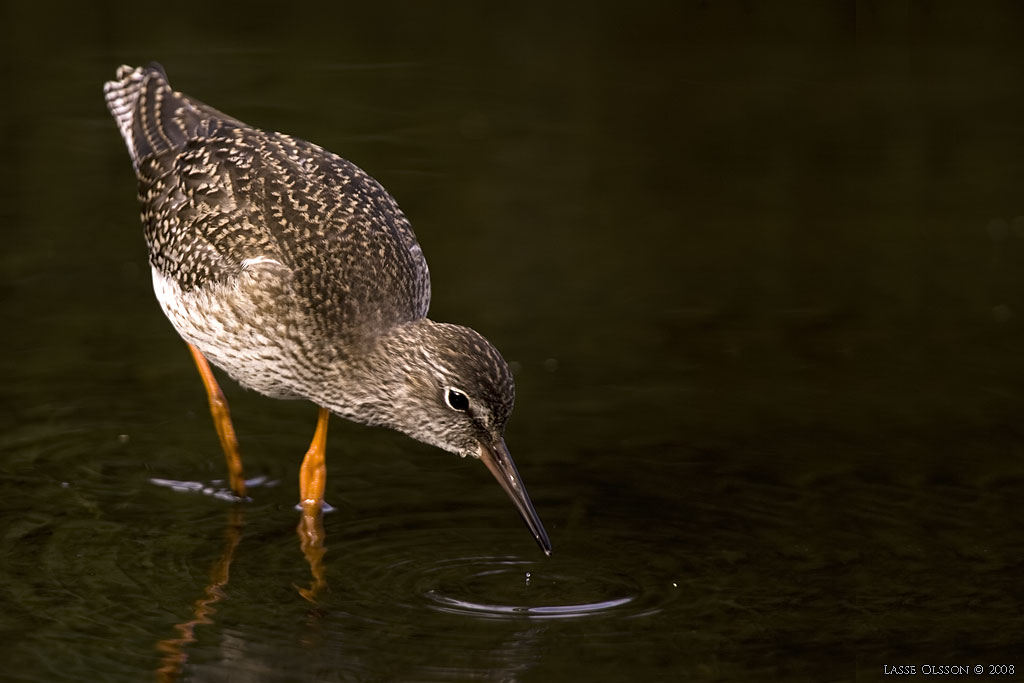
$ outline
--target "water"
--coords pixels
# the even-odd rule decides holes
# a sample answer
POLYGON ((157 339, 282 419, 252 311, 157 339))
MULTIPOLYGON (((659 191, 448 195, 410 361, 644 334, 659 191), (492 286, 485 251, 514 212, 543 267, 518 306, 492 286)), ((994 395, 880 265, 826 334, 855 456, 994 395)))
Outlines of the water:
POLYGON ((1021 539, 1024 246, 1021 11, 1012 5, 956 10, 926 4, 774 9, 712 2, 668 8, 412 8, 375 3, 265 16, 204 10, 203 18, 140 6, 130 15, 109 4, 52 17, 43 6, 8 7, 0 149, 2 341, 0 402, 0 652, 6 681, 235 681, 861 680, 880 676, 886 664, 1020 664, 1021 539), (175 86, 253 124, 297 134, 350 158, 384 182, 410 216, 432 268, 435 318, 472 325, 493 340, 514 366, 519 397, 506 439, 555 547, 545 559, 485 468, 386 432, 332 421, 321 575, 315 576, 296 536, 297 468, 316 421, 312 406, 264 399, 225 382, 252 487, 249 504, 223 499, 224 464, 191 360, 153 300, 127 158, 99 90, 118 64, 160 59, 175 86))

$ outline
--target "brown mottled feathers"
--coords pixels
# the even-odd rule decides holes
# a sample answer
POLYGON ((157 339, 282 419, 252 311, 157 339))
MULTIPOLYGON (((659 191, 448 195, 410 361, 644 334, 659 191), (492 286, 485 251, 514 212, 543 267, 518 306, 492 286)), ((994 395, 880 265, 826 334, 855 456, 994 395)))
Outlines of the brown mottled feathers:
POLYGON ((282 134, 258 130, 170 88, 162 68, 152 65, 138 68, 120 67, 116 80, 105 84, 106 100, 129 149, 136 172, 151 266, 186 291, 230 282, 248 268, 267 266, 286 279, 317 322, 339 336, 358 325, 379 329, 426 316, 431 290, 426 262, 409 224, 394 200, 377 181, 351 163, 311 143, 282 134))
POLYGON ((480 458, 500 482, 546 554, 551 544, 504 443, 504 430, 515 400, 512 372, 496 348, 471 328, 433 321, 426 317, 431 292, 427 266, 408 221, 382 186, 355 165, 308 142, 254 128, 171 89, 161 67, 152 65, 141 68, 122 67, 104 89, 107 103, 126 142, 136 173, 156 297, 172 325, 195 351, 248 388, 271 397, 309 400, 333 413, 364 424, 386 426, 459 455, 480 458))

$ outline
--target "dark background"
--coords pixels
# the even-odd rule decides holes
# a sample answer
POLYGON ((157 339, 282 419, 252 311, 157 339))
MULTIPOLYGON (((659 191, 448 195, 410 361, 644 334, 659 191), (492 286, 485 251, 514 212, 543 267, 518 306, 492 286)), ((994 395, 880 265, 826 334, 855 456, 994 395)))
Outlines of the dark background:
POLYGON ((309 575, 293 532, 297 465, 313 428, 313 407, 264 399, 226 383, 250 476, 268 477, 244 509, 241 539, 215 612, 179 648, 174 680, 867 680, 894 664, 1018 664, 1021 624, 1024 335, 1024 5, 920 2, 720 2, 567 4, 355 3, 223 6, 5 4, 0 19, 0 219, 5 243, 0 252, 0 650, 14 680, 148 680, 195 607, 224 551, 232 506, 214 497, 171 491, 150 479, 213 481, 224 476, 222 459, 189 356, 153 300, 130 163, 100 93, 119 63, 162 62, 174 86, 252 124, 312 140, 360 165, 387 186, 410 218, 432 268, 435 319, 469 324, 487 335, 514 365, 519 397, 507 438, 556 548, 544 561, 483 469, 386 432, 333 422, 328 460, 327 593, 313 606, 294 591, 309 575), (532 613, 478 608, 500 604, 534 608, 532 613))

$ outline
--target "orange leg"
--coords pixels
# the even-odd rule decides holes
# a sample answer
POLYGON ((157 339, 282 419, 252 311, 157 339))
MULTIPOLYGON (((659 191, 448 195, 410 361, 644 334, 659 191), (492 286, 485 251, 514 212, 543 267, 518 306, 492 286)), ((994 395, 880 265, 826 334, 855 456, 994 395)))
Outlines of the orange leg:
POLYGON ((187 344, 203 381, 208 397, 210 409, 214 424, 224 451, 228 467, 230 487, 235 494, 240 497, 246 497, 246 486, 242 471, 242 464, 237 441, 231 420, 227 402, 219 386, 207 361, 200 351, 191 344, 187 344))
POLYGON ((329 411, 323 407, 319 408, 316 430, 311 443, 303 460, 300 470, 300 501, 304 511, 311 513, 320 511, 323 503, 326 475, 325 454, 329 411))
POLYGON ((326 476, 325 456, 327 429, 329 413, 326 408, 320 408, 315 433, 300 469, 300 499, 302 511, 297 531, 300 538, 300 546, 310 566, 313 581, 308 589, 299 589, 300 595, 314 603, 317 594, 327 586, 324 574, 323 557, 326 551, 324 544, 325 535, 322 523, 322 509, 326 476))

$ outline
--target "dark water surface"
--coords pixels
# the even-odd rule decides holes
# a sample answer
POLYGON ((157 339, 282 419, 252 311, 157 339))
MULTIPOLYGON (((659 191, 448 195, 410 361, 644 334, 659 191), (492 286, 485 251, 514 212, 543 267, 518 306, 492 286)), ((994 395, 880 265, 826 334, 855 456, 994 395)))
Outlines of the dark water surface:
POLYGON ((1024 11, 1017 3, 809 3, 800 9, 712 1, 659 10, 622 5, 488 10, 449 4, 348 3, 268 11, 98 5, 58 14, 39 4, 3 10, 0 206, 5 248, 0 251, 0 645, 1 679, 15 681, 425 681, 874 680, 886 665, 1024 665, 1024 396, 1024 11), (354 161, 383 182, 410 216, 432 268, 435 319, 467 323, 490 337, 514 365, 519 400, 506 438, 551 536, 555 554, 545 559, 484 467, 384 431, 333 421, 329 443, 324 588, 307 600, 313 579, 295 531, 298 465, 314 426, 314 407, 265 399, 224 382, 253 486, 251 503, 237 505, 210 494, 223 486, 224 463, 191 359, 153 300, 129 159, 102 102, 101 87, 118 64, 162 61, 175 86, 253 124, 306 137, 354 161))

